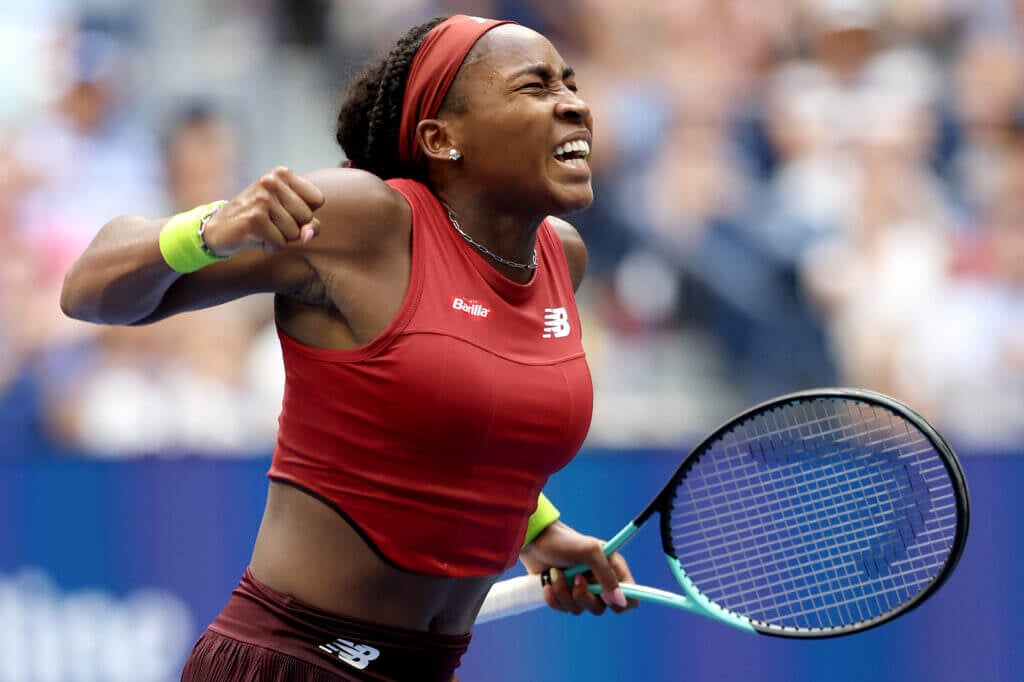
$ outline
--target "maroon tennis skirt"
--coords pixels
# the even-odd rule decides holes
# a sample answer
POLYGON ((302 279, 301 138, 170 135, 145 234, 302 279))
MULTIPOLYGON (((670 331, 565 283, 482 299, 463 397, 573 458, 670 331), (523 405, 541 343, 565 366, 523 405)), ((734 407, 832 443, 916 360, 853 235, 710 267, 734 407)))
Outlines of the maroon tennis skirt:
POLYGON ((451 682, 472 635, 443 635, 378 625, 329 613, 274 590, 255 580, 248 569, 224 609, 196 643, 182 673, 182 682, 344 682, 367 681, 394 682, 451 682))

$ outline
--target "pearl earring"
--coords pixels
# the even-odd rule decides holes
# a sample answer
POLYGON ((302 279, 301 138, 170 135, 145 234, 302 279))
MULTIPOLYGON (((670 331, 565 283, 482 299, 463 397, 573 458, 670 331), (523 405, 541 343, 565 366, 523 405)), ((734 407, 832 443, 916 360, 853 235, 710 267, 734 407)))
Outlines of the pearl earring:
POLYGON ((450 161, 458 161, 461 157, 461 153, 456 149, 453 148, 449 150, 448 156, 450 161))

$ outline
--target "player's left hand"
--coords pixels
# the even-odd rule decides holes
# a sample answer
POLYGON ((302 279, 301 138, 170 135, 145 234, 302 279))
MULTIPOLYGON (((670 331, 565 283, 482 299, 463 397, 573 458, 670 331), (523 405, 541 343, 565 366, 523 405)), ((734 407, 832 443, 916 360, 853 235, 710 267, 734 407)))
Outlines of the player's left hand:
POLYGON ((626 559, 616 552, 606 557, 601 539, 581 534, 560 521, 556 521, 536 537, 519 555, 528 572, 535 574, 548 573, 551 582, 544 587, 545 600, 551 608, 579 615, 583 610, 600 616, 609 606, 616 614, 638 606, 637 600, 626 599, 619 587, 619 582, 633 582, 626 559), (591 571, 568 580, 560 569, 585 563, 591 571), (589 577, 602 587, 601 595, 593 595, 587 587, 589 577))

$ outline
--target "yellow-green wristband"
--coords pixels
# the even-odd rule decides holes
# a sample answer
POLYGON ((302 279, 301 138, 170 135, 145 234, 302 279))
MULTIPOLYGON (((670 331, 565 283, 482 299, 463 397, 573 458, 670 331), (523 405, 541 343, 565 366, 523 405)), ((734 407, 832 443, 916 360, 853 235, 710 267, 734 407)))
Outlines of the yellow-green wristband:
POLYGON ((534 540, 540 533, 559 519, 560 513, 556 507, 541 493, 538 498, 536 511, 529 518, 526 535, 523 545, 524 547, 534 540))
POLYGON ((210 252, 206 246, 200 231, 209 217, 227 202, 215 201, 173 216, 167 221, 161 230, 159 238, 160 251, 166 263, 174 270, 181 273, 189 273, 224 259, 210 252))

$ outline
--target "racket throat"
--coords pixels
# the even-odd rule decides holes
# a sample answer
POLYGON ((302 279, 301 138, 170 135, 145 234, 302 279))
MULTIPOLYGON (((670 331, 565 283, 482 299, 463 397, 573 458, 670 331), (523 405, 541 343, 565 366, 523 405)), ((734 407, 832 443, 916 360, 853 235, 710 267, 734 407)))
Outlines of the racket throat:
POLYGON ((730 611, 714 603, 701 593, 686 574, 677 558, 666 554, 666 559, 669 565, 670 570, 680 586, 685 598, 680 600, 677 595, 676 599, 684 603, 674 603, 670 605, 689 610, 742 630, 746 632, 757 632, 749 620, 730 611))

